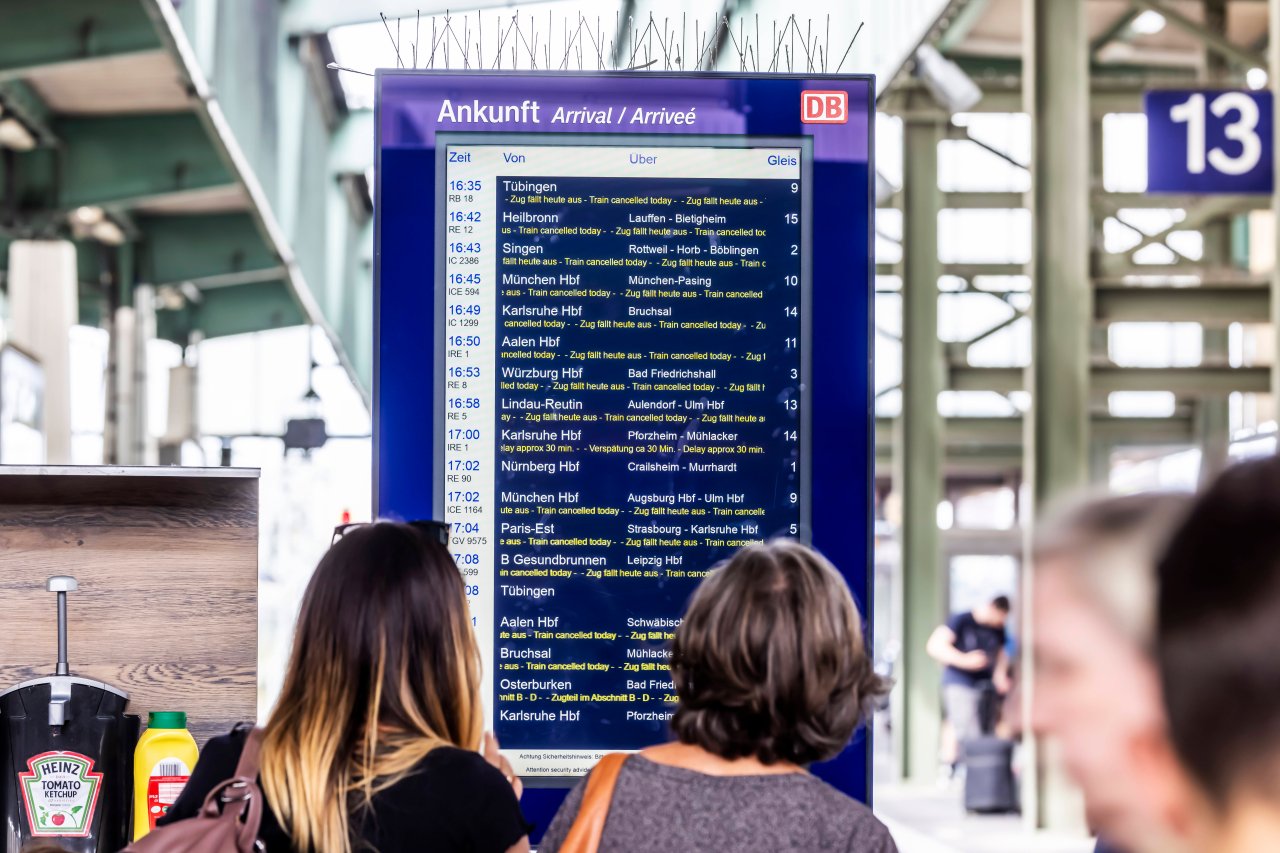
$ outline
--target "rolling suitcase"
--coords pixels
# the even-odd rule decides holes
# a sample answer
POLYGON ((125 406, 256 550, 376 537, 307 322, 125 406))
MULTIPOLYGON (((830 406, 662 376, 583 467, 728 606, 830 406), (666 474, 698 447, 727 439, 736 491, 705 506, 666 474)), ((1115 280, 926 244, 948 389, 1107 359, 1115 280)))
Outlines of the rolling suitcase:
POLYGON ((1019 810, 1017 788, 1012 769, 1014 742, 996 737, 980 737, 965 741, 963 745, 965 773, 964 792, 964 806, 967 812, 993 814, 1015 812, 1019 810))

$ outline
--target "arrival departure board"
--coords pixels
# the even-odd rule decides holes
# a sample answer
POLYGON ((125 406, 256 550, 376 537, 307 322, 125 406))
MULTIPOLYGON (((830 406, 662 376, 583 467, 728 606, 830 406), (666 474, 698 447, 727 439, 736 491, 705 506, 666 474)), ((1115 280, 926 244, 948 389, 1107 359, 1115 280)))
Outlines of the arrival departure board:
POLYGON ((566 145, 453 143, 442 138, 445 288, 444 503, 487 661, 493 728, 520 772, 531 777, 586 772, 602 748, 638 748, 663 739, 675 703, 668 649, 684 603, 709 568, 747 543, 800 532, 804 505, 803 448, 805 195, 802 177, 803 142, 724 145, 566 145))
MULTIPOLYGON (((841 571, 864 615, 870 612, 873 491, 872 300, 873 81, 869 76, 653 72, 454 72, 389 69, 377 73, 372 391, 375 516, 448 521, 481 656, 485 721, 525 784, 520 805, 532 823, 546 827, 570 787, 603 755, 668 741, 677 704, 670 668, 672 643, 690 596, 714 566, 748 543, 786 536, 814 545, 841 571)), ((815 774, 864 803, 869 798, 868 735, 861 731, 838 757, 811 768, 815 774)), ((342 340, 363 343, 367 308, 358 302, 336 317, 342 340)), ((348 363, 362 372, 359 347, 348 363)))

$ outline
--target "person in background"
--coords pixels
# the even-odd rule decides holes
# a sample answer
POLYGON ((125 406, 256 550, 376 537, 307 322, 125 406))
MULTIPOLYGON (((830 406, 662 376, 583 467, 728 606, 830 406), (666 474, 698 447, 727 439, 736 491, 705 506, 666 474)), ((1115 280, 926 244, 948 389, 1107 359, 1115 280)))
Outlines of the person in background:
MULTIPOLYGON (((260 834, 266 853, 305 851, 340 853, 369 849, 387 853, 426 851, 528 852, 527 825, 518 806, 518 781, 483 730, 480 661, 461 575, 447 549, 447 526, 435 522, 381 523, 340 527, 335 536, 344 534, 321 560, 304 595, 283 689, 264 732, 260 780, 267 804, 260 834), (478 753, 484 739, 488 758, 478 753)), ((211 788, 233 776, 246 736, 235 733, 209 741, 184 791, 161 824, 195 816, 211 788)))
POLYGON ((1220 853, 1252 853, 1280 850, 1280 458, 1274 457, 1230 466, 1197 501, 1159 563, 1159 596, 1156 646, 1170 735, 1184 766, 1204 793, 1196 815, 1195 849, 1220 853))
POLYGON ((928 654, 943 665, 943 701, 948 727, 944 732, 940 759, 954 773, 961 754, 960 746, 966 740, 983 735, 982 714, 983 691, 993 688, 1001 697, 1008 692, 1010 684, 1009 660, 1005 652, 1007 638, 1006 625, 1011 607, 1008 597, 1000 596, 970 612, 957 613, 932 633, 926 648, 928 654))
POLYGON ((1051 514, 1037 531, 1032 563, 1031 596, 1035 666, 1030 722, 1035 733, 1058 741, 1066 771, 1083 791, 1088 822, 1102 837, 1097 850, 1109 853, 1175 853, 1188 849, 1184 816, 1194 798, 1193 787, 1178 765, 1167 736, 1154 653, 1156 590, 1156 560, 1192 501, 1188 495, 1151 493, 1081 502, 1051 514))
MULTIPOLYGON (((889 688, 875 672, 865 648, 860 617, 842 577, 818 552, 787 539, 746 547, 711 573, 695 592, 674 639, 671 668, 678 701, 671 724, 676 741, 644 750, 626 760, 617 778, 599 846, 600 853, 679 853, 683 851, 726 851, 839 850, 857 853, 896 853, 889 831, 863 806, 810 774, 806 766, 837 755, 849 742, 873 702, 889 688)), ((540 853, 557 853, 573 824, 584 796, 581 783, 566 799, 539 846, 540 853)))

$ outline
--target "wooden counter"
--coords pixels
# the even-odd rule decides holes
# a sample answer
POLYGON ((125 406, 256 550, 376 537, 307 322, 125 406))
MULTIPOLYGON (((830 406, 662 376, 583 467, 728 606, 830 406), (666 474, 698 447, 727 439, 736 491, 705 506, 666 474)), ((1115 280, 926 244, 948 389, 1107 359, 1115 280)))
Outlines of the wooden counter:
POLYGON ((237 721, 255 719, 257 688, 258 471, 249 469, 0 466, 0 683, 0 691, 26 679, 52 674, 56 660, 56 596, 43 590, 46 577, 69 574, 79 581, 79 590, 69 595, 69 658, 71 674, 102 680, 130 693, 129 712, 145 716, 152 710, 186 710, 190 729, 201 745, 211 736, 226 732, 237 721))

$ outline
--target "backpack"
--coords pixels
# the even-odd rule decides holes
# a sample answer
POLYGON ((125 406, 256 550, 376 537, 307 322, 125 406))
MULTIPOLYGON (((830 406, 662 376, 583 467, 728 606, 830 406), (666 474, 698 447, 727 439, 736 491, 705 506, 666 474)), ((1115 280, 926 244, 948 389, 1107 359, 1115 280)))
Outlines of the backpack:
POLYGON ((264 848, 258 837, 264 806, 262 793, 257 781, 263 729, 256 726, 248 735, 233 777, 219 784, 209 792, 199 813, 194 817, 157 828, 124 849, 121 853, 262 853, 264 848))

